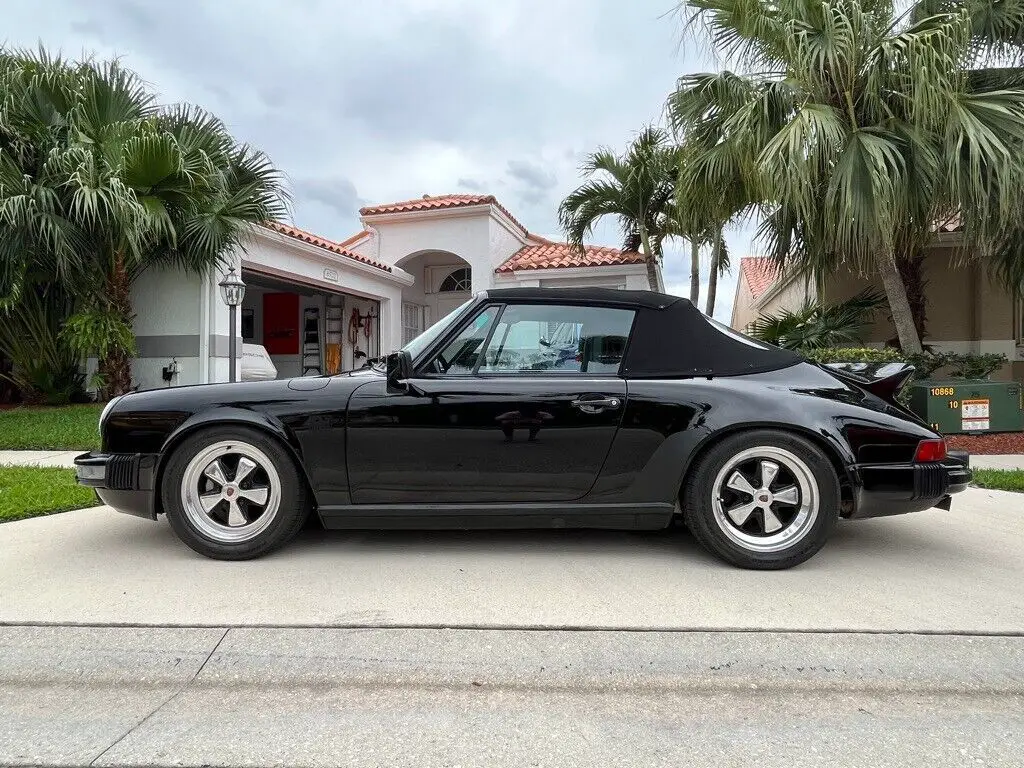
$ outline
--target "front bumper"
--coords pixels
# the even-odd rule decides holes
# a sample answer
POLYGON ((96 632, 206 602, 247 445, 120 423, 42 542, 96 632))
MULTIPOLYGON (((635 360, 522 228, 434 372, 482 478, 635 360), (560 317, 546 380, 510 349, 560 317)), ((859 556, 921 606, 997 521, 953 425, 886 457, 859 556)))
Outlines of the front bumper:
POLYGON ((859 465, 855 469, 860 481, 850 519, 858 519, 901 514, 935 508, 950 509, 952 495, 966 489, 972 480, 972 472, 969 466, 969 455, 962 451, 950 451, 946 459, 941 462, 913 464, 859 465))
POLYGON ((154 454, 108 454, 97 452, 90 452, 76 457, 75 462, 77 482, 82 485, 94 488, 101 501, 119 511, 151 519, 157 519, 157 510, 154 489, 158 455, 154 454))

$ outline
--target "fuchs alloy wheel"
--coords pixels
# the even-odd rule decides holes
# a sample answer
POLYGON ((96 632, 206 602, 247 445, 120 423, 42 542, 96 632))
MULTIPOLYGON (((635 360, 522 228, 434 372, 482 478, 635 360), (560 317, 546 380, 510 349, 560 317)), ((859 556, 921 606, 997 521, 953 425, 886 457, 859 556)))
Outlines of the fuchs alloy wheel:
POLYGON ((712 447, 689 472, 682 500, 684 520, 697 539, 713 553, 738 566, 757 569, 778 569, 790 567, 806 560, 821 548, 838 519, 840 504, 839 484, 831 463, 816 446, 801 437, 771 429, 733 435, 712 447))
POLYGON ((274 438, 252 429, 225 426, 208 429, 184 441, 171 456, 163 476, 162 489, 163 504, 170 524, 180 538, 195 551, 213 558, 237 560, 256 557, 284 545, 298 532, 307 518, 309 505, 305 485, 290 455, 274 438))

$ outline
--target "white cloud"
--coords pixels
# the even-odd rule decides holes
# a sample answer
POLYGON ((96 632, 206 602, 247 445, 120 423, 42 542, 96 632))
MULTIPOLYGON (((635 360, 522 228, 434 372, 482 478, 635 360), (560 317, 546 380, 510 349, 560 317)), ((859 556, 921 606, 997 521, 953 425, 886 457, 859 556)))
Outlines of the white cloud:
MULTIPOLYGON (((682 34, 674 0, 508 0, 499 4, 467 0, 314 0, 286 3, 275 0, 189 0, 160 4, 139 0, 51 1, 15 4, 4 13, 5 44, 16 47, 44 46, 73 57, 89 51, 105 59, 116 55, 140 73, 166 101, 193 101, 218 114, 239 137, 265 150, 294 183, 296 224, 329 237, 344 238, 357 228, 357 205, 463 190, 494 193, 531 231, 558 233, 557 205, 580 180, 577 167, 584 154, 601 145, 623 147, 644 124, 660 119, 664 99, 681 73, 709 67, 708 55, 682 34)), ((688 251, 683 243, 666 256, 666 282, 688 289, 688 251)), ((621 239, 613 221, 595 231, 594 243, 619 245, 621 239)), ((748 234, 734 233, 728 238, 735 258, 750 251, 748 234)), ((732 300, 732 277, 720 283, 717 317, 732 300)))

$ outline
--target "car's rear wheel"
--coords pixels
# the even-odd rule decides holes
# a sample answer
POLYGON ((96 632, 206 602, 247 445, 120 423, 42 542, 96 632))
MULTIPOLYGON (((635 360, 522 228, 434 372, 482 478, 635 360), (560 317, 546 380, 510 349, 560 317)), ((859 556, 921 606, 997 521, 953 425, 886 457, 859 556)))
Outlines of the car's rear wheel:
POLYGON ((198 553, 217 559, 240 560, 258 557, 282 546, 292 539, 304 524, 309 512, 308 493, 295 463, 284 447, 271 436, 249 428, 224 425, 203 430, 182 442, 168 460, 161 487, 163 506, 171 526, 182 541, 198 553))
POLYGON ((824 545, 840 514, 840 485, 831 461, 815 446, 799 436, 774 430, 757 430, 730 436, 710 448, 689 472, 681 501, 684 521, 701 544, 714 554, 737 566, 754 569, 784 569, 804 562, 824 545))

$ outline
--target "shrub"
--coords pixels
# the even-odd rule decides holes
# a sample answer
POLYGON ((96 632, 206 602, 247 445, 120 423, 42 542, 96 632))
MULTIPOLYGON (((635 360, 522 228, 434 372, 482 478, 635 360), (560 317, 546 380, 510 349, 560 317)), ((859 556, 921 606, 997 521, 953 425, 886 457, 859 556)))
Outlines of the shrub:
POLYGON ((827 347, 800 351, 803 355, 814 362, 821 363, 882 363, 906 361, 907 356, 902 354, 899 350, 892 348, 827 347))
POLYGON ((68 300, 56 290, 46 291, 26 290, 15 302, 0 311, 0 352, 12 362, 12 371, 2 376, 16 386, 24 402, 56 405, 86 401, 86 376, 80 369, 80 356, 60 335, 61 319, 66 312, 68 300))
POLYGON ((945 376, 957 379, 985 379, 1007 362, 1006 356, 1001 354, 947 353, 925 352, 914 354, 905 354, 893 348, 855 348, 834 347, 801 351, 804 356, 817 363, 873 363, 906 362, 915 367, 915 378, 924 379, 929 378, 939 370, 945 368, 945 376))
POLYGON ((864 328, 870 321, 875 312, 885 304, 885 297, 873 289, 866 289, 844 302, 826 306, 812 300, 796 311, 784 310, 776 314, 761 315, 751 325, 749 333, 752 337, 787 349, 802 350, 833 348, 840 344, 859 342, 864 328))
POLYGON ((946 356, 946 363, 949 367, 948 375, 953 378, 978 379, 986 379, 993 373, 1003 366, 1007 361, 1007 357, 1002 354, 993 354, 951 354, 946 356))

